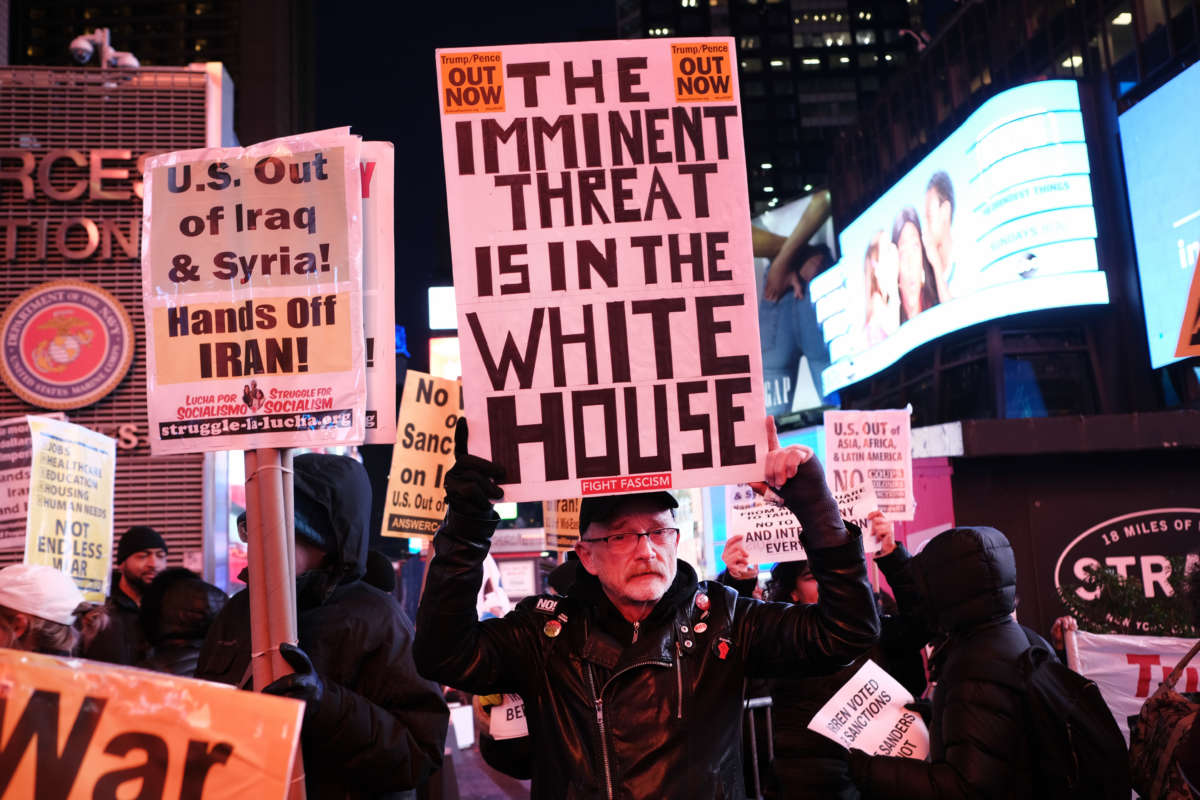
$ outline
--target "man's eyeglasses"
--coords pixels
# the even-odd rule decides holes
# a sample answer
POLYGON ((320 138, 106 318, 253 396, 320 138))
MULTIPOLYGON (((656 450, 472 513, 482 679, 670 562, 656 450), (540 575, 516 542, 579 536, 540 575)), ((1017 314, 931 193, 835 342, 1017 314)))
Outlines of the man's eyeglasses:
POLYGON ((679 528, 661 528, 654 530, 637 533, 622 533, 604 537, 599 537, 581 540, 587 543, 605 543, 613 553, 624 553, 631 552, 636 548, 641 537, 648 537, 653 544, 659 546, 665 546, 678 542, 679 528))

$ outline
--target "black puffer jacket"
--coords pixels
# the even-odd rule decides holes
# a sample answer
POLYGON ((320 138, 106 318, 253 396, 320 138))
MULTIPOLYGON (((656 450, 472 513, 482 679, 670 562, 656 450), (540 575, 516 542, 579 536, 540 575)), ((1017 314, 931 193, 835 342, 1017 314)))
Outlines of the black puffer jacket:
POLYGON ((200 651, 206 635, 228 598, 219 588, 205 582, 190 571, 182 568, 173 568, 161 573, 146 591, 140 611, 142 626, 152 646, 151 653, 138 665, 145 668, 181 676, 194 676, 200 651))
POLYGON ((851 775, 865 796, 882 800, 921 800, 925 798, 1015 799, 1034 797, 1031 756, 1022 698, 1012 689, 976 676, 1009 664, 1017 675, 1016 658, 1030 646, 1030 639, 1010 615, 1014 607, 1016 568, 1011 545, 1000 531, 986 527, 952 529, 933 538, 919 555, 911 558, 902 546, 878 562, 885 567, 902 613, 915 613, 926 625, 930 637, 944 637, 936 648, 931 663, 931 676, 937 683, 933 696, 930 761, 867 756, 855 750, 851 756, 851 775))
POLYGON ((827 671, 850 661, 874 642, 878 623, 859 538, 811 553, 811 564, 821 588, 821 603, 813 606, 761 603, 714 582, 697 582, 694 570, 680 560, 675 581, 637 631, 614 608, 596 578, 582 570, 568 597, 529 597, 503 619, 477 620, 474 604, 494 523, 450 513, 434 541, 435 550, 418 616, 416 659, 424 675, 474 693, 518 692, 524 699, 535 761, 531 788, 534 800, 575 800, 579 798, 744 798, 740 742, 744 678, 827 671))
MULTIPOLYGON (((411 655, 412 625, 393 598, 363 582, 371 501, 370 486, 361 465, 345 457, 307 454, 294 459, 296 490, 316 499, 327 510, 338 548, 323 567, 302 574, 297 580, 299 646, 308 654, 325 684, 325 694, 314 716, 306 719, 301 737, 309 798, 376 798, 416 786, 441 764, 449 713, 438 687, 418 676, 411 655)), ((211 629, 202 650, 196 677, 248 687, 250 655, 249 590, 244 590, 230 599, 211 629)))

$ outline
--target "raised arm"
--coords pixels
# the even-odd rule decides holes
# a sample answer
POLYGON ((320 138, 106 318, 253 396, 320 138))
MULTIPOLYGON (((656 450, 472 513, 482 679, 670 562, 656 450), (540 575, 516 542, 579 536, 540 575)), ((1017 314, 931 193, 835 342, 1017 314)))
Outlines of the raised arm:
POLYGON ((516 611, 501 619, 477 620, 476 598, 483 581, 483 566, 498 519, 491 505, 504 494, 497 484, 505 478, 502 467, 467 453, 467 423, 460 417, 455 438, 456 461, 445 477, 449 511, 433 542, 435 554, 429 566, 417 616, 413 653, 418 670, 426 678, 477 694, 519 691, 527 655, 533 651, 522 611, 516 611))
POLYGON ((824 478, 822 467, 809 448, 796 445, 781 449, 772 419, 768 419, 769 450, 765 467, 766 484, 773 488, 802 525, 801 537, 813 575, 819 587, 819 601, 814 604, 747 604, 742 620, 742 637, 746 644, 748 673, 763 676, 829 671, 851 661, 875 642, 880 628, 874 596, 867 579, 866 567, 860 538, 849 533, 824 478))

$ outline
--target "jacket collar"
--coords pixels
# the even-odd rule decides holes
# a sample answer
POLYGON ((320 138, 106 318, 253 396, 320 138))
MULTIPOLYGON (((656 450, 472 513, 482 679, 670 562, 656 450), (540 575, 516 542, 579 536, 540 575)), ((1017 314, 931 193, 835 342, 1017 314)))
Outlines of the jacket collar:
POLYGON ((595 576, 581 569, 571 594, 585 610, 586 623, 586 639, 580 652, 582 658, 610 670, 647 661, 671 662, 673 655, 672 649, 675 638, 675 620, 681 611, 686 612, 693 600, 698 584, 694 568, 679 559, 675 579, 651 612, 637 627, 637 638, 634 642, 634 625, 624 618, 610 600, 595 576))

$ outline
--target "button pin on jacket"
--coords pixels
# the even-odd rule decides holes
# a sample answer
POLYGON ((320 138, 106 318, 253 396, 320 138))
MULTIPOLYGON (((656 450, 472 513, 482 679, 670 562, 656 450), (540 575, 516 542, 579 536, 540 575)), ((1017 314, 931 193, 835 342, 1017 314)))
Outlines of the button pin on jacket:
POLYGON ((563 624, 556 619, 553 619, 546 622, 543 629, 545 635, 550 638, 556 638, 561 632, 563 624))
POLYGON ((731 639, 724 637, 718 637, 714 643, 713 648, 714 652, 720 660, 724 660, 728 657, 732 644, 731 639))
POLYGON ((700 634, 704 633, 707 629, 707 624, 703 622, 699 622, 695 624, 693 629, 696 634, 700 634))
POLYGON ((703 593, 697 593, 695 600, 695 604, 698 609, 702 611, 707 611, 710 606, 710 601, 708 596, 703 593))

